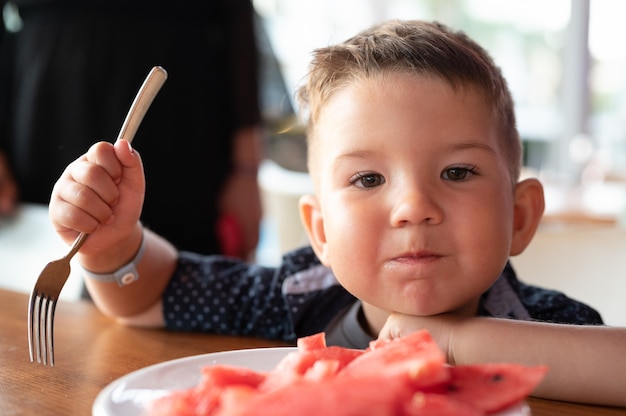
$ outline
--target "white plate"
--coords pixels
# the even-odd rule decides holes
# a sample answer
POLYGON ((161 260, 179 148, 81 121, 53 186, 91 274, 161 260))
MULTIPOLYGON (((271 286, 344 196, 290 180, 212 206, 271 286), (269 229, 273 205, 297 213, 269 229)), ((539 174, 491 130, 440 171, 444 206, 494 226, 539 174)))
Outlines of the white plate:
POLYGON ((149 402, 173 391, 190 388, 198 384, 200 380, 202 367, 213 364, 224 364, 235 365, 249 368, 259 371, 270 371, 289 352, 297 350, 292 347, 279 347, 228 351, 224 352, 199 355, 164 362, 143 368, 120 378, 110 384, 101 391, 94 402, 92 409, 93 416, 142 416, 149 402))
MULTIPOLYGON (((289 352, 297 350, 291 347, 267 348, 239 350, 193 356, 160 363, 138 370, 120 378, 110 384, 101 391, 94 402, 92 409, 93 416, 145 416, 146 405, 151 401, 175 390, 187 389, 197 385, 200 380, 202 367, 213 364, 225 364, 245 367, 258 371, 270 371, 289 352)), ((524 402, 496 415, 500 416, 530 416, 530 410, 524 402)))

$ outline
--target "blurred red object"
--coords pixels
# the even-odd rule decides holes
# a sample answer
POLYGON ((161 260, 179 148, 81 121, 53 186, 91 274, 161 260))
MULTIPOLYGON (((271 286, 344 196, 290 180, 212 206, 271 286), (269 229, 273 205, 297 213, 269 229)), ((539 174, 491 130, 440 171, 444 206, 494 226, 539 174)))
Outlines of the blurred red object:
POLYGON ((241 258, 244 256, 243 249, 243 237, 241 229, 235 216, 230 214, 223 214, 219 219, 217 225, 217 231, 219 238, 221 249, 221 254, 232 257, 237 257, 241 258))

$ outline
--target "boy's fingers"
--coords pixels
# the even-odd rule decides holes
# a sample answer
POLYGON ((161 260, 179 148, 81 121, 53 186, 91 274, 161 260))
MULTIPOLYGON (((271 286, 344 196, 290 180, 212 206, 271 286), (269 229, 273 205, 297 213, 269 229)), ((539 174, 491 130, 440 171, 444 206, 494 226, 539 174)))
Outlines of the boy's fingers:
POLYGON ((50 216, 58 231, 66 233, 70 230, 78 230, 84 232, 93 232, 98 226, 111 224, 115 219, 116 210, 120 209, 126 214, 128 208, 132 209, 132 200, 123 196, 141 194, 145 188, 141 161, 138 154, 125 142, 114 145, 107 142, 100 142, 92 146, 88 152, 69 165, 55 185, 50 204, 50 216), (125 206, 120 206, 121 201, 127 201, 125 206))
POLYGON ((119 191, 116 185, 116 179, 110 176, 110 173, 102 166, 87 162, 76 162, 68 173, 69 177, 68 186, 64 189, 65 193, 64 198, 71 198, 69 201, 81 206, 93 203, 92 198, 96 196, 109 206, 113 206, 119 198, 119 191), (88 199, 77 198, 83 196, 92 197, 88 199))
POLYGON ((107 223, 113 214, 111 206, 112 206, 117 199, 117 189, 112 185, 114 196, 108 198, 114 201, 112 204, 102 197, 103 192, 99 192, 89 187, 75 181, 70 181, 59 186, 56 196, 57 200, 62 203, 59 205, 70 204, 73 208, 68 215, 72 217, 78 216, 75 211, 80 211, 83 215, 88 216, 99 223, 107 223))
POLYGON ((114 182, 118 182, 123 174, 123 166, 116 154, 112 144, 108 142, 99 142, 91 146, 86 155, 86 160, 100 166, 112 178, 114 182))
POLYGON ((143 166, 140 154, 127 140, 119 140, 114 145, 115 152, 118 160, 123 165, 123 176, 128 188, 133 190, 134 192, 141 193, 145 191, 145 185, 143 171, 143 166))
POLYGON ((55 228, 59 232, 66 232, 70 230, 91 233, 98 228, 99 222, 93 217, 73 204, 66 201, 59 197, 56 197, 50 205, 49 215, 55 228))
POLYGON ((114 148, 118 161, 122 164, 124 168, 129 169, 134 169, 142 167, 140 154, 136 149, 132 147, 131 143, 125 140, 120 140, 114 144, 114 148))
POLYGON ((131 143, 126 140, 118 140, 114 145, 115 152, 118 158, 124 166, 129 168, 136 167, 139 161, 139 153, 132 147, 131 143))

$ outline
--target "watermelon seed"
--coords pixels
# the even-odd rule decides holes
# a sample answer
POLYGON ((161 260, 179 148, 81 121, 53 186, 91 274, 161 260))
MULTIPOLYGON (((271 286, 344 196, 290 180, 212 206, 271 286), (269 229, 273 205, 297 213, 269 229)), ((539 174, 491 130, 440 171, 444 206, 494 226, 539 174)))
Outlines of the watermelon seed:
POLYGON ((504 376, 501 374, 494 374, 491 378, 491 382, 492 380, 495 384, 496 383, 500 382, 504 380, 504 376))

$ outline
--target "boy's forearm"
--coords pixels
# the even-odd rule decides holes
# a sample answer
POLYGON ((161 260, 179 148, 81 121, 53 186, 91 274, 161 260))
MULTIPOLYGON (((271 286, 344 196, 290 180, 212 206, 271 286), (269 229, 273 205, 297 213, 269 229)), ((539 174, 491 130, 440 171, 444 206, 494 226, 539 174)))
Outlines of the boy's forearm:
POLYGON ((562 325, 487 318, 479 318, 463 322, 456 328, 451 340, 451 355, 456 364, 463 364, 498 361, 503 362, 516 362, 528 365, 547 365, 551 368, 544 381, 535 391, 534 396, 560 400, 610 405, 626 406, 626 397, 623 393, 623 382, 626 378, 626 358, 616 358, 624 356, 623 351, 626 344, 626 328, 615 328, 599 326, 562 325))
MULTIPOLYGON (((121 287, 115 282, 100 282, 86 277, 85 283, 94 302, 102 312, 109 316, 120 318, 127 318, 126 322, 133 324, 133 317, 154 309, 156 305, 160 305, 163 292, 175 269, 178 257, 176 249, 167 241, 149 230, 143 230, 145 242, 145 246, 143 254, 136 266, 139 277, 135 282, 121 287)), ((93 272, 102 273, 109 273, 124 265, 134 257, 139 247, 141 240, 141 229, 130 238, 125 252, 121 249, 105 257, 109 259, 116 257, 108 268, 103 260, 104 256, 84 256, 80 259, 82 266, 93 272)), ((143 326, 163 326, 162 317, 152 313, 152 321, 142 323, 143 326)))

